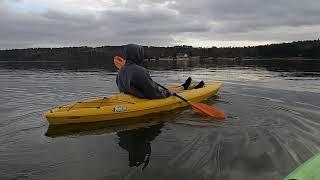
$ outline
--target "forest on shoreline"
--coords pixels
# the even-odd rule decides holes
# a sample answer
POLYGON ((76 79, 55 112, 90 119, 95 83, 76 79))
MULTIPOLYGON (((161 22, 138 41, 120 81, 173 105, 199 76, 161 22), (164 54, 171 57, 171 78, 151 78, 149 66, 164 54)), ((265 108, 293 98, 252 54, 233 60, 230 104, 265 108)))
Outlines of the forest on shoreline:
MULTIPOLYGON (((145 59, 156 59, 168 57, 175 57, 179 54, 186 54, 189 56, 197 56, 201 58, 225 58, 246 59, 255 58, 253 59, 282 58, 316 59, 320 59, 320 40, 309 40, 307 41, 296 41, 289 43, 274 44, 257 46, 241 47, 228 47, 220 48, 214 47, 208 48, 204 48, 188 46, 158 47, 148 46, 144 46, 145 52, 145 59)), ((99 63, 106 62, 106 59, 112 59, 113 56, 122 54, 122 46, 113 46, 91 47, 84 46, 83 47, 46 48, 34 48, 24 49, 0 50, 0 61, 51 61, 74 62, 99 63)))

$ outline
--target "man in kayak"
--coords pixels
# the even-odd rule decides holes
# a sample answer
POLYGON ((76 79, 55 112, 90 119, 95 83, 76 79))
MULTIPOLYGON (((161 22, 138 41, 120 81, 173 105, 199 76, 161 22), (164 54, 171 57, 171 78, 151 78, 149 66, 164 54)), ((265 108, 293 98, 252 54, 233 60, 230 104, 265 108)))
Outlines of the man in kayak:
MULTIPOLYGON (((147 71, 142 65, 144 58, 144 51, 143 47, 135 44, 129 44, 124 47, 124 54, 126 59, 126 63, 118 72, 117 76, 116 81, 119 91, 124 93, 133 95, 140 98, 151 99, 159 99, 166 98, 178 92, 183 90, 187 90, 191 82, 191 77, 188 78, 185 83, 171 91, 160 89, 158 85, 154 82, 147 71)), ((194 87, 195 89, 200 88, 204 86, 204 82, 202 80, 198 85, 194 87)))

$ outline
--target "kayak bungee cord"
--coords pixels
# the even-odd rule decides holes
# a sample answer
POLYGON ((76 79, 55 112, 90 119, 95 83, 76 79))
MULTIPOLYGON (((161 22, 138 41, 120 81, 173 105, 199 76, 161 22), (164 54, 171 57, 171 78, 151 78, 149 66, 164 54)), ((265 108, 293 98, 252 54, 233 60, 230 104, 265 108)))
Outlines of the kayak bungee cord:
MULTIPOLYGON (((99 109, 100 108, 102 104, 118 104, 119 102, 125 104, 136 104, 133 102, 127 101, 115 99, 112 100, 112 102, 104 102, 103 103, 104 99, 109 99, 106 97, 104 97, 101 102, 85 102, 85 104, 95 104, 99 103, 99 105, 94 107, 87 106, 79 107, 76 108, 97 108, 99 109)), ((70 107, 57 107, 60 109, 64 108, 68 108, 67 112, 68 111, 70 111, 73 107, 74 109, 77 104, 81 104, 82 102, 80 101, 75 103, 70 107)))

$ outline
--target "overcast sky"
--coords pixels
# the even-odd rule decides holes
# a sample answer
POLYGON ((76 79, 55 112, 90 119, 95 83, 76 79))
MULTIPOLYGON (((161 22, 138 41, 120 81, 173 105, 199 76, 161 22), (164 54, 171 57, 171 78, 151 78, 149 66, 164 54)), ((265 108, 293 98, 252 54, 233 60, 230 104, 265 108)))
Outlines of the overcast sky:
POLYGON ((216 46, 242 46, 315 39, 320 38, 320 0, 178 0, 172 1, 150 0, 0 0, 0 49, 39 47, 84 46, 120 45, 130 43, 159 46, 187 45, 207 47, 216 46))

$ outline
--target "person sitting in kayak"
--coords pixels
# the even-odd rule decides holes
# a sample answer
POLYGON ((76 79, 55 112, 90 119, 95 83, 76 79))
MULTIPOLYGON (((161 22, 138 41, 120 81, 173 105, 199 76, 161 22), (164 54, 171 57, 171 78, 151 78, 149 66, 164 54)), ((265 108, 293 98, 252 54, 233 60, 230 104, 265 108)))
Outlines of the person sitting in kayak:
MULTIPOLYGON (((186 82, 179 87, 171 91, 160 89, 158 85, 154 82, 146 69, 142 65, 144 58, 144 50, 142 46, 134 44, 129 44, 124 47, 124 54, 126 59, 126 63, 118 72, 117 76, 116 81, 119 91, 124 93, 133 95, 140 98, 151 99, 161 99, 166 98, 173 94, 183 90, 187 90, 192 80, 190 77, 186 80, 186 82)), ((194 87, 195 89, 200 88, 204 86, 204 82, 202 80, 198 85, 194 87)))

